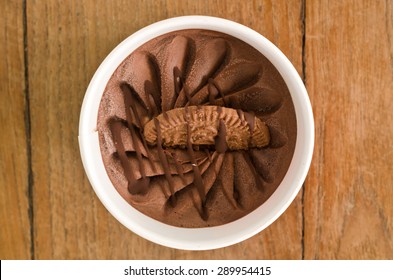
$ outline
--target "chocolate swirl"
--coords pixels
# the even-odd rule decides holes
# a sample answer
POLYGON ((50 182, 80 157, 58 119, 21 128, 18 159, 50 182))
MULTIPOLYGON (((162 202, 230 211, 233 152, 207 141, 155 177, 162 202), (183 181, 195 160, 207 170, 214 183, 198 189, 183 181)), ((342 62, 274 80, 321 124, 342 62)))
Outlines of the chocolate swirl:
POLYGON ((115 187, 128 202, 143 213, 168 224, 184 227, 201 227, 218 225, 230 222, 247 214, 263 203, 275 190, 285 175, 293 154, 296 136, 296 119, 290 95, 282 78, 270 62, 261 54, 250 46, 235 38, 221 33, 203 30, 184 30, 166 34, 145 43, 124 60, 114 73, 105 90, 100 105, 98 119, 98 128, 101 151, 106 170, 115 187), (257 146, 251 142, 260 130, 261 124, 267 125, 269 135, 267 144, 257 146), (203 112, 214 112, 214 126, 203 125, 212 114, 199 115, 198 110, 207 106, 215 106, 203 112), (191 125, 193 114, 201 120, 203 133, 191 125), (163 123, 170 123, 172 134, 169 138, 162 130, 163 123), (154 131, 154 143, 146 138, 144 133, 148 123, 149 131, 154 131), (235 117, 224 119, 223 111, 232 113, 235 117), (173 116, 181 112, 181 126, 173 116), (237 126, 243 126, 234 133, 230 131, 237 126), (177 143, 182 145, 167 145, 168 141, 177 143), (235 149, 233 143, 243 143, 235 149), (202 140, 198 137, 209 137, 202 140))

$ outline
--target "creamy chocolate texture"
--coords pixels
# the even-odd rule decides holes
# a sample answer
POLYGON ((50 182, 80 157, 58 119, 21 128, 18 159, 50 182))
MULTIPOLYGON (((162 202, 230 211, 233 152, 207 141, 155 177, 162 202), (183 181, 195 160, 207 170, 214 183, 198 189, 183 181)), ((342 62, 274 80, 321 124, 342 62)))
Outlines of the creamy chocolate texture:
POLYGON ((205 227, 225 224, 245 216, 266 201, 276 189, 284 177, 293 156, 297 133, 295 112, 289 92, 282 78, 276 69, 261 53, 242 41, 226 34, 212 31, 195 29, 178 31, 166 34, 149 41, 130 54, 120 65, 113 74, 107 85, 100 104, 97 125, 102 156, 106 170, 115 188, 126 201, 141 212, 161 222, 180 227, 205 227))

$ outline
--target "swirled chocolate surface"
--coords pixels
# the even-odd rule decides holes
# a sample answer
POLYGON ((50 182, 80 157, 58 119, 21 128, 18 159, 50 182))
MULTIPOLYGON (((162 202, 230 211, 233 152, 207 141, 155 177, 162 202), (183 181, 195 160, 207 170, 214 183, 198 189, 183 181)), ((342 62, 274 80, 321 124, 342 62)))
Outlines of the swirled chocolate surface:
POLYGON ((275 68, 261 53, 242 41, 223 33, 196 29, 172 32, 156 38, 146 43, 133 52, 124 60, 113 74, 107 85, 100 104, 97 125, 102 156, 106 170, 115 188, 126 201, 143 213, 161 222, 180 227, 205 227, 225 224, 245 216, 266 201, 276 189, 284 177, 293 156, 297 132, 295 112, 289 92, 281 76, 275 68))

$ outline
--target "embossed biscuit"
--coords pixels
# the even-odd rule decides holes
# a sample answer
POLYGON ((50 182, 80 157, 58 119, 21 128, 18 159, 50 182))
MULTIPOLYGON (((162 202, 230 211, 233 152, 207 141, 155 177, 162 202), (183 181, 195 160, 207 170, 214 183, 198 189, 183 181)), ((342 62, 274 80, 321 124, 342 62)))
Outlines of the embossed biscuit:
POLYGON ((166 147, 186 147, 189 140, 193 146, 204 145, 215 145, 215 139, 219 136, 220 123, 221 119, 225 127, 225 137, 227 145, 230 150, 245 150, 256 147, 260 148, 268 145, 270 140, 270 135, 269 130, 265 123, 251 114, 243 111, 224 107, 214 106, 188 106, 190 107, 177 108, 163 113, 147 123, 144 128, 144 135, 147 142, 152 145, 157 145, 157 132, 160 133, 162 145, 166 147))

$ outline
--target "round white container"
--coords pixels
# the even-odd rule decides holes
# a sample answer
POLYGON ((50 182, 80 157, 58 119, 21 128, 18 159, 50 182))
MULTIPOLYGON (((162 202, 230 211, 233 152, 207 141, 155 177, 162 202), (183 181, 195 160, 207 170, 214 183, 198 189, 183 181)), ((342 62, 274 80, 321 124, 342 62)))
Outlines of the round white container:
POLYGON ((97 195, 110 213, 122 224, 135 233, 153 242, 166 246, 179 249, 198 250, 214 249, 231 245, 242 241, 258 233, 270 225, 287 209, 298 193, 305 179, 311 162, 314 143, 314 124, 311 104, 305 87, 295 68, 280 50, 264 37, 255 31, 243 25, 224 19, 205 16, 184 16, 165 20, 149 25, 130 36, 118 45, 106 58, 98 68, 90 83, 85 95, 81 111, 79 129, 79 142, 82 161, 89 180, 97 195), (176 227, 168 225, 153 219, 136 210, 123 199, 113 186, 106 172, 101 156, 98 137, 98 133, 96 129, 99 104, 108 80, 119 65, 130 53, 149 40, 166 33, 183 29, 206 29, 229 34, 242 40, 255 48, 268 58, 281 74, 290 92, 294 105, 297 122, 297 135, 295 151, 287 173, 277 189, 269 199, 254 211, 242 218, 224 225, 207 228, 197 228, 193 229, 176 227))

